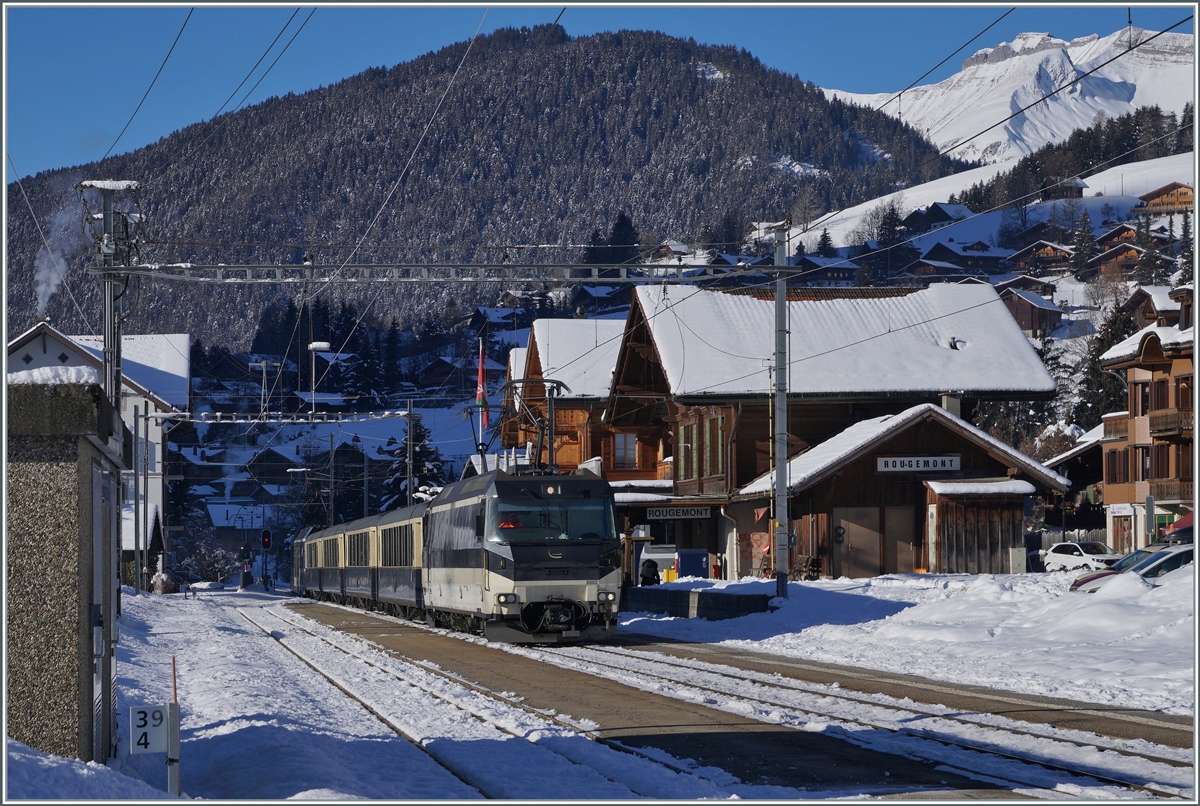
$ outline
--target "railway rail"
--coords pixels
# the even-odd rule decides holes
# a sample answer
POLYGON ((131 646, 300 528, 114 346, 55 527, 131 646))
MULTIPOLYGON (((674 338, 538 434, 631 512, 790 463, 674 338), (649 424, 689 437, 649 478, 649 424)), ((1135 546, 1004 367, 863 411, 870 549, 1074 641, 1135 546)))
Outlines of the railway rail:
MULTIPOLYGON (((588 780, 589 792, 596 792, 595 776, 610 782, 612 799, 624 799, 637 796, 663 798, 690 791, 693 797, 729 796, 718 782, 602 737, 587 727, 553 713, 527 706, 514 697, 477 686, 430 663, 367 647, 364 641, 331 631, 326 636, 319 633, 314 622, 281 614, 277 608, 239 608, 242 616, 383 722, 485 798, 529 798, 530 776, 517 776, 535 764, 559 768, 545 778, 560 781, 573 775, 588 780), (502 742, 491 742, 491 759, 456 751, 464 742, 437 742, 435 720, 413 719, 422 709, 398 709, 396 701, 380 702, 360 682, 363 670, 346 667, 352 660, 367 665, 373 676, 389 678, 400 691, 410 688, 477 722, 484 734, 490 731, 521 741, 521 748, 504 750, 502 742), (513 770, 512 781, 497 785, 496 768, 513 770), (463 693, 454 695, 432 681, 450 683, 463 693)), ((562 796, 561 788, 540 797, 562 796)), ((461 721, 453 734, 461 740, 461 721)))
MULTIPOLYGON (((522 654, 547 657, 552 663, 674 697, 694 699, 697 691, 712 701, 708 704, 803 728, 817 720, 840 732, 847 741, 862 743, 861 732, 881 730, 919 740, 916 751, 932 761, 967 770, 960 755, 949 755, 928 744, 988 755, 1022 765, 1031 765, 1165 798, 1194 799, 1194 768, 1190 751, 1158 746, 1134 749, 1147 744, 1015 721, 988 714, 970 714, 909 702, 899 703, 886 696, 840 691, 832 687, 718 665, 614 647, 590 647, 521 649, 522 654), (686 670, 689 680, 680 683, 680 671, 686 670), (1078 759, 1081 753, 1090 757, 1090 764, 1078 759)), ((1003 779, 1019 787, 1046 788, 1044 784, 1021 776, 1019 766, 998 775, 989 773, 990 778, 1003 779)), ((877 750, 879 739, 873 737, 869 743, 877 750)))

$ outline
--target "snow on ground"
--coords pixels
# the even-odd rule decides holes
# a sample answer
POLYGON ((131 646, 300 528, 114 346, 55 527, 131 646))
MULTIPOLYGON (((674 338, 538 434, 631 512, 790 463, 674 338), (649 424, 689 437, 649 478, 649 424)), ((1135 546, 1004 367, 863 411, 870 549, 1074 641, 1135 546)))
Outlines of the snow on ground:
MULTIPOLYGON (((321 667, 338 669, 339 686, 355 692, 394 723, 406 724, 447 759, 466 753, 475 742, 504 742, 510 765, 538 765, 548 749, 571 752, 590 768, 612 763, 603 746, 530 725, 528 714, 500 715, 533 738, 527 743, 482 735, 480 723, 415 690, 399 692, 391 678, 297 632, 272 615, 288 597, 251 589, 206 590, 197 598, 123 594, 118 650, 119 716, 134 705, 165 704, 171 696, 171 656, 175 656, 182 717, 181 779, 187 797, 250 799, 467 799, 478 795, 284 648, 280 641, 320 656, 321 667), (248 620, 248 615, 273 630, 270 637, 248 620)), ((1165 578, 1157 589, 1131 577, 1118 578, 1093 595, 1067 592, 1073 573, 1006 575, 903 575, 793 583, 776 611, 716 622, 626 612, 620 630, 1005 689, 1184 715, 1194 713, 1195 589, 1191 566, 1165 578)), ((166 796, 164 755, 128 753, 127 718, 122 717, 120 751, 107 767, 48 756, 8 741, 7 799, 142 799, 166 796)), ((628 770, 637 761, 624 758, 626 780, 651 797, 794 797, 798 794, 647 769, 628 770)), ((628 798, 607 780, 592 781, 564 768, 534 792, 508 793, 503 797, 628 798)), ((666 584, 667 588, 710 588, 732 593, 772 593, 773 580, 713 581, 692 578, 666 584)), ((462 704, 473 695, 442 680, 439 697, 462 704)), ((494 779, 499 787, 512 766, 505 766, 494 779)), ((399 664, 378 653, 377 663, 399 664)))
MULTIPOLYGON (((773 654, 876 669, 1012 691, 1179 714, 1194 713, 1195 595, 1193 569, 1187 566, 1153 589, 1139 578, 1124 576, 1090 595, 1068 592, 1076 572, 1009 575, 964 575, 910 574, 789 584, 789 596, 776 611, 715 622, 642 614, 624 614, 621 629, 681 640, 725 644, 773 654)), ((727 582, 684 579, 663 587, 711 587, 739 593, 774 593, 775 580, 727 582)))

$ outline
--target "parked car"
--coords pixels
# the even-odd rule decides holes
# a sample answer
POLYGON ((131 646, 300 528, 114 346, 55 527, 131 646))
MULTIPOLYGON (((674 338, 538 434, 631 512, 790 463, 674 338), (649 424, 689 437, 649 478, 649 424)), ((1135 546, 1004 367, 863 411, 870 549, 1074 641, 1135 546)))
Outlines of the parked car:
MULTIPOLYGON (((1158 585, 1161 578, 1170 572, 1186 566, 1194 561, 1194 548, 1192 544, 1164 544, 1159 549, 1143 559, 1138 563, 1118 573, 1137 574, 1152 585, 1158 585)), ((1077 585, 1073 583, 1071 590, 1083 592, 1093 592, 1118 574, 1108 574, 1077 585)))
POLYGON ((1108 568, 1122 558, 1105 544, 1098 542, 1072 542, 1056 544, 1040 553, 1046 572, 1068 570, 1100 570, 1108 568))
POLYGON ((1073 582, 1069 589, 1073 591, 1098 579, 1115 575, 1139 563, 1144 559, 1159 550, 1162 546, 1151 547, 1138 549, 1123 557, 1107 569, 1088 571, 1078 576, 1073 582))

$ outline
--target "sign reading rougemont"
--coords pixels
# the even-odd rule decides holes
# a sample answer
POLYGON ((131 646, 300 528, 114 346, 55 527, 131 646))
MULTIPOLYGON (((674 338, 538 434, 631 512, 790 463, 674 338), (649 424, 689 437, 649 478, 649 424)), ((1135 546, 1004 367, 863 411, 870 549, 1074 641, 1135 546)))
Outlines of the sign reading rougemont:
POLYGON ((941 471, 954 472, 960 470, 960 455, 950 456, 909 456, 877 457, 877 472, 886 472, 941 471))
POLYGON ((646 510, 647 519, 704 519, 710 517, 711 507, 651 507, 646 510))

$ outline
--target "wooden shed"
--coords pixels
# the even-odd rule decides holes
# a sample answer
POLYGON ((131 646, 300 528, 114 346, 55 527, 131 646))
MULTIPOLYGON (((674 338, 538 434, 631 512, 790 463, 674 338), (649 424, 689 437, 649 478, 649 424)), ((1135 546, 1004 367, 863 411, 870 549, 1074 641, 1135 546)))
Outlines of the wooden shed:
MULTIPOLYGON (((1062 494, 1071 482, 938 406, 923 403, 898 414, 864 420, 789 460, 788 471, 790 530, 794 537, 790 567, 800 563, 805 556, 816 556, 823 575, 854 578, 925 570, 942 573, 1008 573, 1024 571, 1024 505, 1029 496, 1062 494)), ((769 522, 762 516, 772 493, 769 473, 741 489, 727 510, 737 524, 739 542, 753 543, 769 522)))

